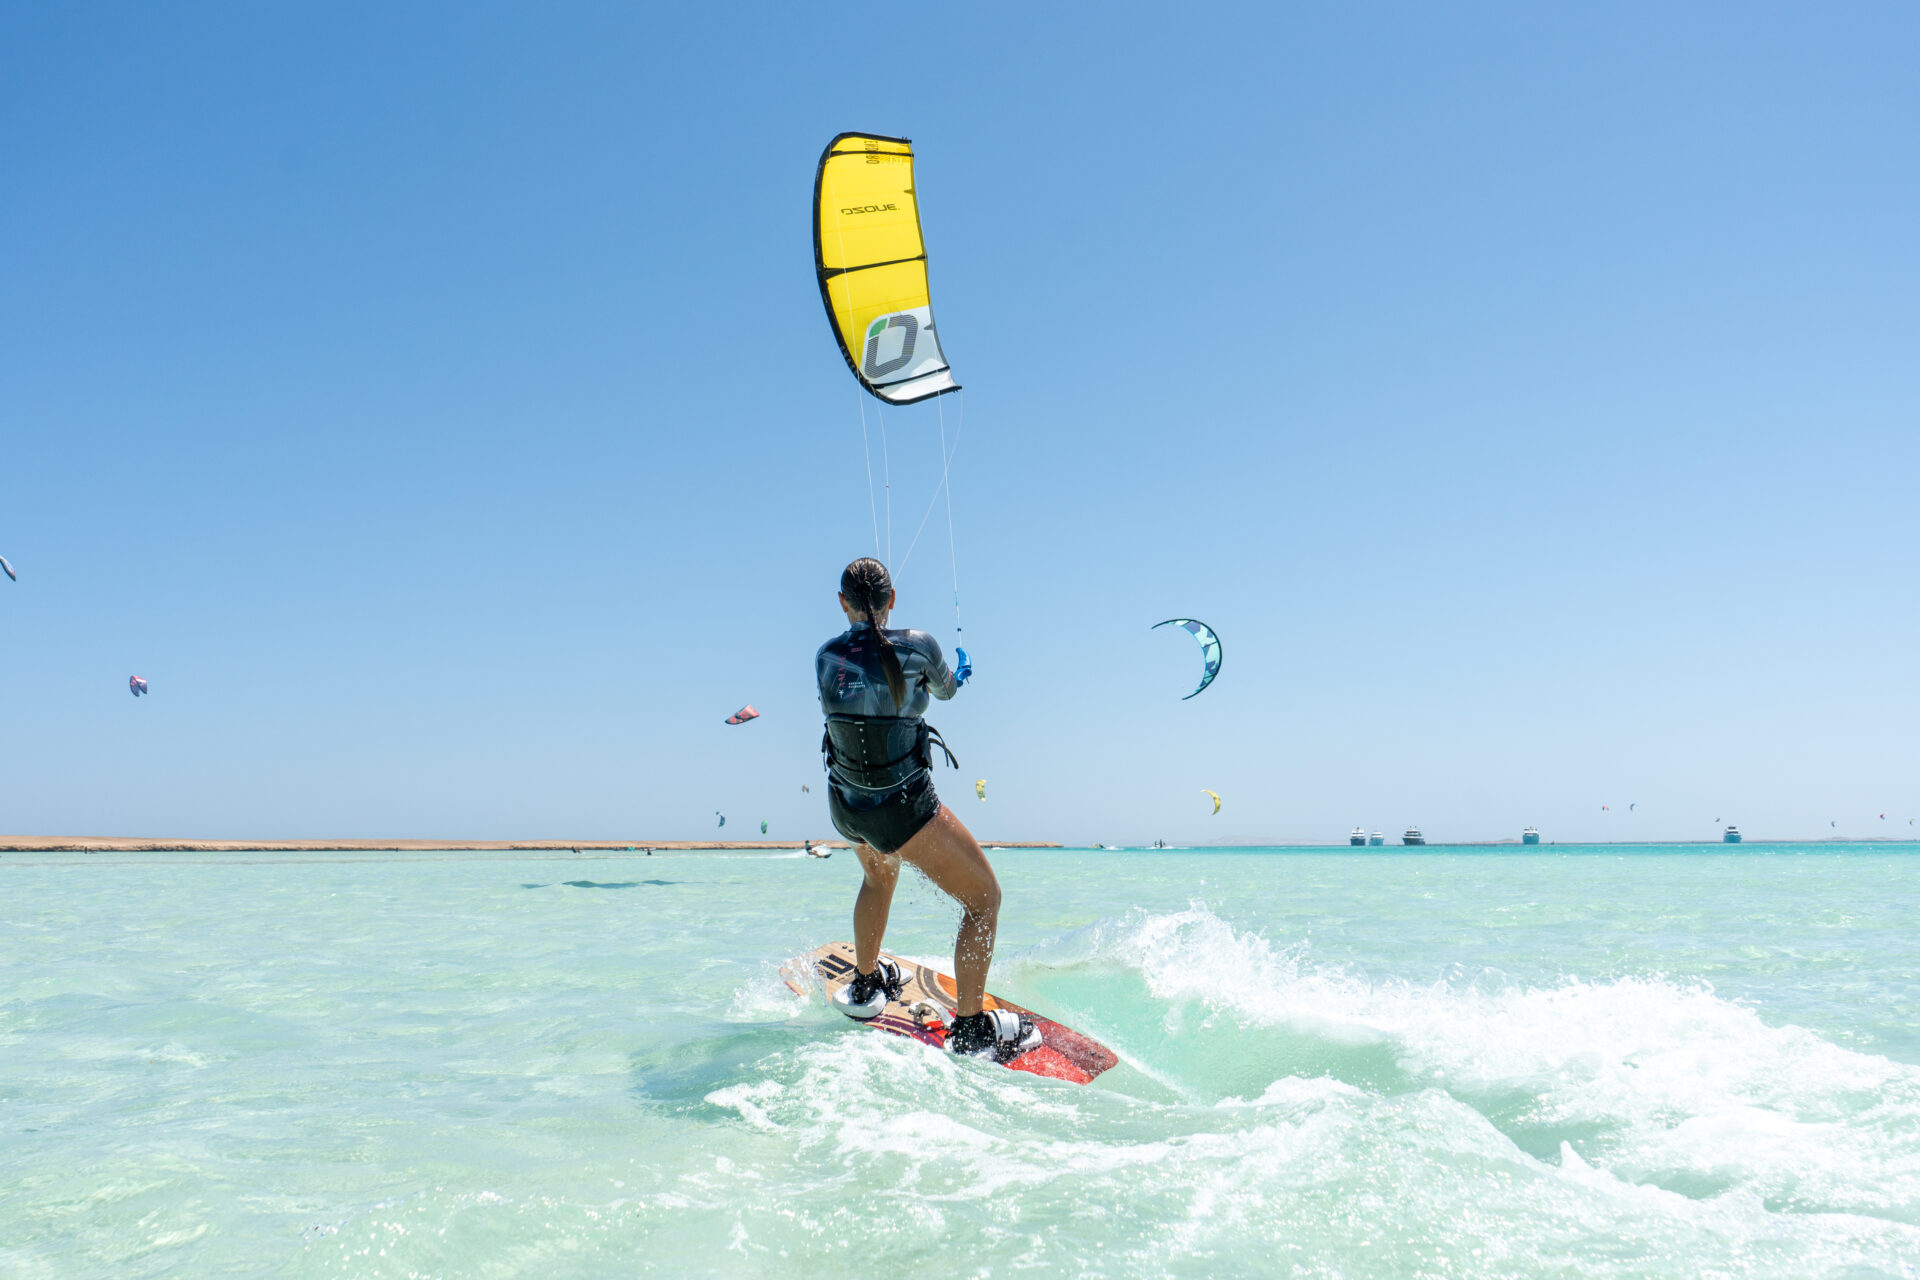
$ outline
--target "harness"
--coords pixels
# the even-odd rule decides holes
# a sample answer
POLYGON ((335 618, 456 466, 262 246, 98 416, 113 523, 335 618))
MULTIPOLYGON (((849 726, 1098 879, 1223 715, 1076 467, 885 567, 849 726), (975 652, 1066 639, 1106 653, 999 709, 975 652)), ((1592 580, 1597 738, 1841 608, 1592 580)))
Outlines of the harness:
POLYGON ((950 767, 957 769, 959 764, 937 729, 918 718, 828 715, 821 745, 824 767, 832 776, 837 767, 839 778, 867 790, 884 790, 904 783, 917 772, 933 767, 932 747, 938 746, 950 767), (904 753, 889 759, 875 759, 886 753, 897 728, 911 724, 915 728, 913 745, 904 753), (832 728, 835 724, 855 730, 848 751, 857 751, 859 759, 836 752, 832 728), (911 761, 919 767, 903 776, 895 776, 894 769, 911 761))

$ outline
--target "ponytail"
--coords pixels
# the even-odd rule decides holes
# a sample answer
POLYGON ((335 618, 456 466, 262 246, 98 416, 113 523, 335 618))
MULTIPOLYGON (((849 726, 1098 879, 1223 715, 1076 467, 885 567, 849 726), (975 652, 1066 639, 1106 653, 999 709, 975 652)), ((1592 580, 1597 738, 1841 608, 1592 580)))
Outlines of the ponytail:
POLYGON ((907 688, 903 670, 895 648, 880 624, 879 615, 887 606, 893 590, 887 568, 876 559, 863 557, 849 564, 843 572, 840 589, 849 602, 864 612, 874 634, 887 683, 896 707, 904 706, 907 699, 907 688))

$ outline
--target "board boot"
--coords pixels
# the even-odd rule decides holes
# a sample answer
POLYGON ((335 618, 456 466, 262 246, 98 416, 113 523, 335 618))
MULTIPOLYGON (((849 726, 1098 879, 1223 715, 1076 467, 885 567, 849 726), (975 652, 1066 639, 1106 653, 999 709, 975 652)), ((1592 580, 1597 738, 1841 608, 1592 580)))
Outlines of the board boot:
POLYGON ((1029 1017, 1008 1009, 994 1009, 970 1016, 955 1018, 949 1030, 946 1045, 952 1052, 972 1056, 990 1056, 1003 1063, 1042 1043, 1042 1034, 1029 1017))
POLYGON ((847 1016, 863 1021, 871 1020, 883 1012, 889 1002, 899 997, 905 985, 905 978, 897 964, 890 958, 881 956, 871 974, 858 974, 842 989, 833 994, 834 1006, 847 1016))

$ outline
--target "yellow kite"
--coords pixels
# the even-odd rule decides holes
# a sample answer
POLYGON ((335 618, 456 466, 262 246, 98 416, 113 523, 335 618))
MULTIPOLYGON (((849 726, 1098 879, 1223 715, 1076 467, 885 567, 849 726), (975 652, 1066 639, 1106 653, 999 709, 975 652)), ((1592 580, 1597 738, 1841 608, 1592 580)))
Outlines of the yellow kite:
POLYGON ((959 389, 940 347, 931 310, 926 259, 915 191, 912 148, 910 140, 858 133, 836 135, 822 154, 816 176, 814 234, 816 265, 821 294, 843 356, 863 387, 890 404, 908 404, 959 389))

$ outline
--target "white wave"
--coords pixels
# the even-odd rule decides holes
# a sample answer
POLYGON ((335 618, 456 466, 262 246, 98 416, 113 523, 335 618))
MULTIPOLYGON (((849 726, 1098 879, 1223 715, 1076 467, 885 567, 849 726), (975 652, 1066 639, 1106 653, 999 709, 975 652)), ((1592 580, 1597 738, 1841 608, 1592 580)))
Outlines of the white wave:
POLYGON ((1153 996, 1172 1005, 1197 1004, 1252 1026, 1274 1027, 1337 1045, 1380 1045, 1389 1048, 1407 1076, 1483 1105, 1494 1102, 1509 1126, 1593 1136, 1588 1154, 1618 1177, 1707 1195, 1742 1189, 1782 1208, 1875 1214, 1920 1223, 1920 1069, 1832 1044, 1802 1027, 1769 1025, 1758 1011, 1718 996, 1704 982, 1676 982, 1653 974, 1598 983, 1569 979, 1551 987, 1372 981, 1344 967, 1311 963, 1305 943, 1278 947, 1257 934, 1236 930, 1197 903, 1184 912, 1142 916, 1096 935, 1080 948, 1086 960, 1115 962, 1138 971, 1153 996))
POLYGON ((738 1022, 761 1022, 786 1019, 799 1015, 820 991, 817 977, 805 963, 806 955, 796 955, 783 962, 762 962, 748 981, 735 989, 726 1016, 728 1020, 738 1022), (790 975, 798 977, 803 989, 796 993, 786 981, 790 975))
POLYGON ((829 1232, 860 1250, 896 1246, 905 1238, 962 1241, 968 1256, 1079 1273, 1167 1274, 1696 1276, 1898 1275, 1898 1260, 1920 1246, 1920 1230, 1884 1221, 1833 1214, 1776 1214, 1744 1192, 1702 1200, 1623 1180, 1565 1150, 1558 1164, 1529 1157, 1468 1103, 1432 1086, 1388 1097, 1329 1078, 1281 1078, 1255 1097, 1201 1107, 1143 1102, 1106 1090, 1054 1084, 946 1055, 908 1041, 854 1031, 773 1056, 761 1078, 715 1090, 706 1098, 761 1144, 776 1144, 785 1157, 764 1163, 767 1203, 810 1232, 829 1232), (877 1198, 886 1212, 863 1215, 845 1208, 877 1198), (1102 1241, 1097 1266, 1085 1247, 1091 1237, 1102 1241))

